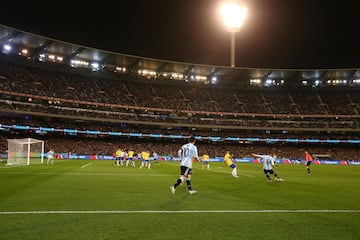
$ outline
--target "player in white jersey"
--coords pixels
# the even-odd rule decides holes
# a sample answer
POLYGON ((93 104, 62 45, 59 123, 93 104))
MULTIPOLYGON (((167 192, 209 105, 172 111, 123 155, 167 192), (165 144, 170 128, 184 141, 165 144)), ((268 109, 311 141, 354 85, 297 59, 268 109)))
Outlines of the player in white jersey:
POLYGON ((197 191, 196 190, 192 190, 191 182, 192 170, 192 166, 193 160, 198 159, 198 151, 196 146, 195 145, 196 140, 192 135, 189 139, 189 143, 185 144, 178 150, 178 154, 180 159, 180 176, 174 184, 174 185, 170 187, 171 194, 175 194, 175 189, 185 181, 189 192, 191 195, 196 193, 197 191))
POLYGON ((52 164, 52 165, 54 164, 54 160, 55 154, 54 149, 50 149, 47 153, 47 164, 52 164))
POLYGON ((263 160, 263 170, 265 175, 268 180, 268 182, 272 182, 272 179, 271 179, 269 174, 272 174, 275 178, 276 181, 283 181, 283 179, 281 179, 273 169, 275 165, 276 161, 275 157, 277 156, 274 153, 270 155, 266 155, 254 154, 252 155, 259 158, 263 160))

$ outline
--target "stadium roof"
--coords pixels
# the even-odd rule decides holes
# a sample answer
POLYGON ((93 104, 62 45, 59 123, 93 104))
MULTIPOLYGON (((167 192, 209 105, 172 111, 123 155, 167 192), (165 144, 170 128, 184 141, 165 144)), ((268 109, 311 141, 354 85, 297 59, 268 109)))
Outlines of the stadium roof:
POLYGON ((144 69, 157 72, 180 73, 185 76, 192 75, 196 75, 205 76, 209 79, 215 77, 222 82, 234 82, 242 84, 248 84, 250 79, 257 79, 264 83, 269 79, 281 81, 282 80, 286 81, 288 85, 300 85, 305 79, 311 86, 316 80, 317 84, 330 80, 338 80, 345 81, 345 85, 350 85, 354 80, 360 80, 360 69, 356 68, 340 69, 276 69, 254 68, 247 68, 224 66, 206 65, 149 58, 113 52, 97 49, 49 38, 9 27, 0 24, 0 43, 2 48, 8 44, 12 46, 19 51, 23 48, 28 49, 33 56, 43 53, 50 54, 63 57, 65 62, 74 59, 99 63, 103 66, 117 66, 136 71, 140 69, 144 69))

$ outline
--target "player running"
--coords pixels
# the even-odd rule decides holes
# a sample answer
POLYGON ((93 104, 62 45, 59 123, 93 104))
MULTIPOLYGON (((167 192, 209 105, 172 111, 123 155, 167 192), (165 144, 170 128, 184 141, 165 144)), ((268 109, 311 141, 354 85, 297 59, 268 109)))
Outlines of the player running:
POLYGON ((175 189, 185 181, 190 195, 197 193, 197 191, 196 190, 192 190, 191 182, 192 170, 192 165, 193 161, 198 159, 198 151, 196 146, 195 145, 196 139, 192 135, 189 139, 189 143, 185 144, 178 150, 178 154, 180 159, 180 176, 174 184, 173 186, 170 186, 170 190, 172 194, 175 194, 175 189))
POLYGON ((279 177, 275 171, 273 169, 275 166, 275 161, 276 163, 275 156, 276 156, 273 152, 271 155, 267 155, 253 154, 253 156, 260 158, 263 160, 263 170, 268 182, 272 182, 272 180, 269 174, 273 175, 274 176, 276 181, 283 181, 283 179, 279 177))
POLYGON ((233 162, 232 158, 233 156, 234 155, 230 154, 230 151, 226 151, 226 154, 224 156, 224 163, 229 167, 233 169, 231 173, 233 177, 238 178, 237 171, 237 165, 233 162))

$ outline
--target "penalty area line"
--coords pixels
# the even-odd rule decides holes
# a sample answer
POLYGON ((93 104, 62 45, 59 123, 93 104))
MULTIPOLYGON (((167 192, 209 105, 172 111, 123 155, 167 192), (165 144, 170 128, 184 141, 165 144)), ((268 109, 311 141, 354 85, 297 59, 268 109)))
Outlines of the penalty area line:
POLYGON ((82 166, 81 167, 81 168, 85 168, 93 164, 94 163, 88 163, 82 166))
POLYGON ((297 209, 292 210, 177 210, 179 211, 173 210, 129 210, 95 211, 85 211, 87 210, 81 211, 74 210, 64 211, 8 211, 0 212, 0 215, 23 215, 46 214, 140 214, 150 213, 155 214, 164 214, 169 213, 173 214, 178 213, 360 213, 360 210, 333 209, 297 209))

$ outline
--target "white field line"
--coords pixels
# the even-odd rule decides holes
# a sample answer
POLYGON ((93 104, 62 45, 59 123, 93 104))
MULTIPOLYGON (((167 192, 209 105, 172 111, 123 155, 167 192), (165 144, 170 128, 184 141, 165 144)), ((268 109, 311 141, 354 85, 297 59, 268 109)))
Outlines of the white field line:
POLYGON ((153 213, 151 214, 184 213, 360 213, 360 210, 334 209, 296 209, 292 210, 290 209, 288 210, 177 210, 179 211, 173 210, 139 210, 141 211, 133 210, 116 210, 102 211, 90 210, 86 211, 86 210, 82 211, 78 210, 58 211, 7 211, 0 212, 0 215, 21 215, 44 214, 138 214, 153 213))
POLYGON ((81 166, 81 168, 85 168, 93 164, 92 161, 91 163, 87 163, 87 164, 81 166))

